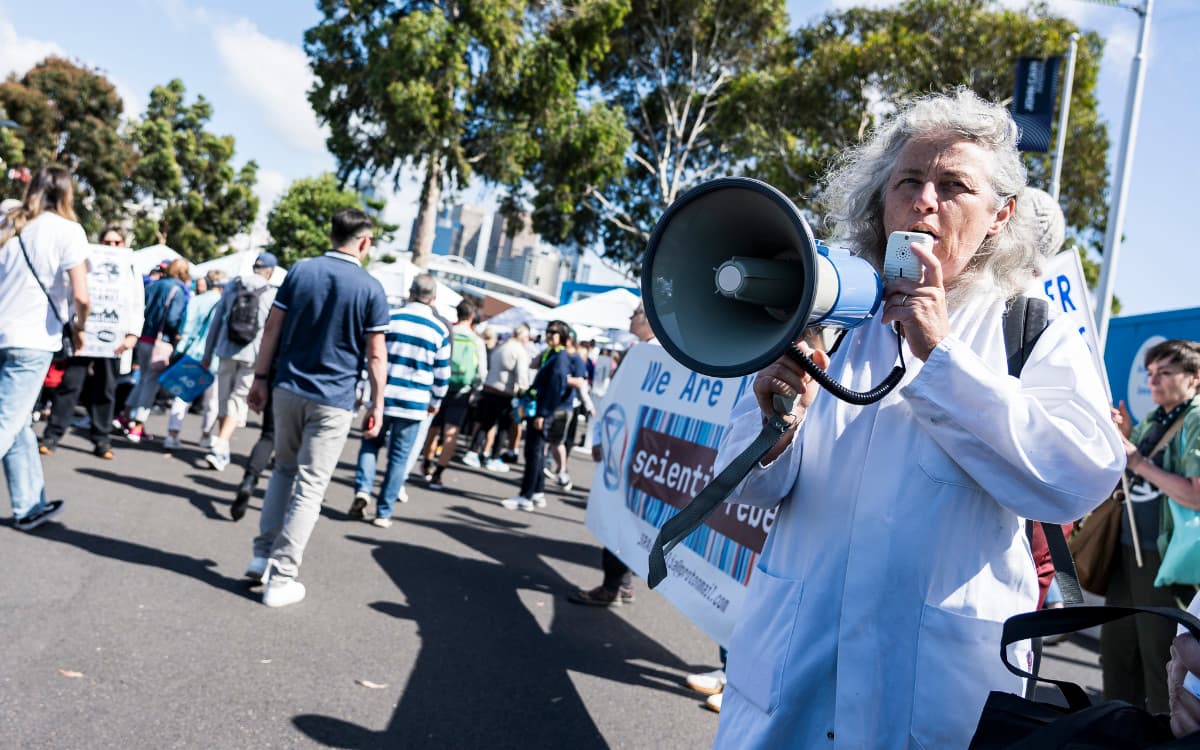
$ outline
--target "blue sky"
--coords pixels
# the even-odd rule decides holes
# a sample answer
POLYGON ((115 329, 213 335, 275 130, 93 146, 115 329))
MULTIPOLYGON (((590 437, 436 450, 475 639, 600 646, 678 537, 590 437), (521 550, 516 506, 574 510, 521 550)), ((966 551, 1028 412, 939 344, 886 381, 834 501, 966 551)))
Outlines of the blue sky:
MULTIPOLYGON (((57 53, 102 69, 116 84, 129 109, 140 114, 152 86, 179 77, 193 94, 201 93, 214 104, 213 130, 236 136, 238 162, 253 158, 259 165, 263 215, 291 180, 334 168, 333 159, 324 151, 322 131, 303 96, 311 80, 301 45, 303 32, 320 19, 313 3, 299 0, 110 0, 106 3, 60 0, 24 4, 0 0, 0 76, 23 72, 47 54, 57 53)), ((1200 115, 1200 97, 1195 95, 1195 77, 1200 68, 1200 0, 1156 0, 1142 109, 1116 286, 1127 315, 1199 306, 1197 287, 1200 265, 1192 248, 1195 173, 1200 166, 1200 141, 1193 134, 1200 115)), ((1111 165, 1121 136, 1132 55, 1136 47, 1139 17, 1131 11, 1077 0, 1050 0, 1051 10, 1108 39, 1098 90, 1102 117, 1107 121, 1114 146, 1111 165)), ((389 203, 388 218, 402 225, 400 239, 405 237, 415 212, 416 182, 407 179, 389 203)), ((839 0, 788 0, 793 23, 809 20, 834 7, 865 4, 839 0)), ((473 191, 467 198, 487 203, 487 197, 473 191)))

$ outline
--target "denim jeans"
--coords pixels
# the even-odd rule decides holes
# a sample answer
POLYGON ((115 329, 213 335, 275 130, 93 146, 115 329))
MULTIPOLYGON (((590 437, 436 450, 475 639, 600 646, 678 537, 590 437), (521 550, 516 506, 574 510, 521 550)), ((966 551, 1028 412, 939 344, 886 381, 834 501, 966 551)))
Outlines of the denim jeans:
POLYGON ((23 348, 0 348, 0 449, 14 516, 17 520, 41 510, 45 503, 44 478, 38 450, 37 440, 31 426, 31 415, 53 356, 52 352, 23 348))
POLYGON ((388 462, 377 504, 377 515, 382 518, 389 518, 408 474, 409 458, 415 451, 417 443, 416 439, 425 420, 413 420, 402 418, 385 416, 383 432, 388 430, 388 462))
POLYGON ((372 494, 377 470, 378 452, 386 446, 393 418, 385 415, 383 419, 383 424, 378 435, 373 438, 362 437, 357 458, 354 485, 355 494, 372 494))

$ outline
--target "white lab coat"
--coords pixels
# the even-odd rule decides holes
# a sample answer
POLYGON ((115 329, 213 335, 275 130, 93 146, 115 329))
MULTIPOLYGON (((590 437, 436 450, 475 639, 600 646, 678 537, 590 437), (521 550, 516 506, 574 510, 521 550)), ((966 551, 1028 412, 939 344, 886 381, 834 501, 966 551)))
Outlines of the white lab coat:
MULTIPOLYGON (((908 371, 900 386, 876 405, 854 406, 820 393, 790 448, 768 466, 755 468, 729 500, 780 509, 749 588, 741 619, 732 636, 717 748, 967 748, 989 690, 1022 691, 1022 681, 1005 670, 1000 658, 1000 630, 1006 617, 1036 607, 1037 582, 1022 519, 1064 522, 1077 519, 1100 502, 1116 483, 1125 461, 1121 440, 1111 421, 1105 391, 1074 323, 1064 317, 1048 326, 1017 380, 1008 376, 1002 329, 1003 300, 979 299, 950 312, 951 332, 924 364, 904 348, 908 371)), ((875 318, 849 333, 828 369, 839 382, 859 392, 876 386, 896 363, 896 336, 875 318)), ((762 422, 751 390, 735 405, 715 468, 722 469, 755 438, 762 422)), ((1015 664, 1028 665, 1028 644, 1009 649, 1015 664)))

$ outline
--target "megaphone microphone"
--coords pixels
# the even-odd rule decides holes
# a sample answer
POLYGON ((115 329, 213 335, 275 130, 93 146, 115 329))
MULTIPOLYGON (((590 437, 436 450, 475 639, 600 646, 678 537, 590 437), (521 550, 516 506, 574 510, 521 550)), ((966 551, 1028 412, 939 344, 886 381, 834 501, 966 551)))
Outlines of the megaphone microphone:
MULTIPOLYGON (((751 178, 720 178, 690 189, 670 206, 653 229, 642 263, 642 299, 650 326, 669 355, 689 369, 712 377, 736 377, 756 372, 784 355, 794 359, 816 382, 841 400, 861 405, 877 402, 895 388, 905 374, 900 335, 896 337, 900 362, 878 386, 862 393, 850 390, 833 379, 795 344, 805 328, 818 325, 852 328, 871 318, 883 303, 883 280, 868 261, 818 242, 796 205, 771 185, 751 178)), ((648 582, 652 588, 666 577, 665 553, 694 530, 729 494, 786 430, 794 399, 776 397, 775 411, 756 440, 682 510, 664 524, 651 551, 648 582)))

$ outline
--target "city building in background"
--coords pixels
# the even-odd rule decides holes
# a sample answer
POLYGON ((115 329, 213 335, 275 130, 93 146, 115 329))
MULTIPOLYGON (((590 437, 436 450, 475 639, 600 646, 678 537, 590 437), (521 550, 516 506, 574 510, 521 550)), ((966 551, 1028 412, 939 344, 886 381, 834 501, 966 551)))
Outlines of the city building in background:
POLYGON ((483 243, 482 230, 487 215, 486 210, 481 207, 461 204, 443 209, 437 216, 432 252, 435 256, 454 256, 462 258, 472 265, 477 265, 477 260, 483 243))

